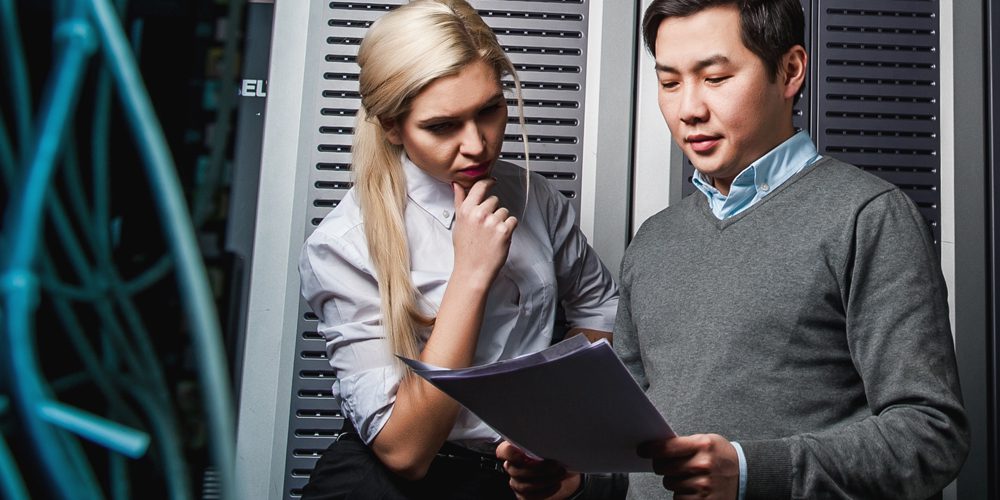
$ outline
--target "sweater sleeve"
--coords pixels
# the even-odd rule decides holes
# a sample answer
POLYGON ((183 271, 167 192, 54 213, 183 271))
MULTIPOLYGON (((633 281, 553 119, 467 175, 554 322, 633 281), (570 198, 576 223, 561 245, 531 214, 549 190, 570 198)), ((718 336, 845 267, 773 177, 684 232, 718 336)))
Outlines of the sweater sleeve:
POLYGON ((843 272, 843 298, 846 315, 846 335, 853 365, 863 381, 869 414, 823 431, 770 440, 741 441, 748 461, 747 499, 791 497, 796 498, 831 497, 854 498, 926 498, 942 490, 957 474, 968 451, 969 433, 960 393, 944 283, 931 237, 915 205, 900 190, 890 190, 876 197, 858 210, 852 234, 845 235, 853 244, 843 272))

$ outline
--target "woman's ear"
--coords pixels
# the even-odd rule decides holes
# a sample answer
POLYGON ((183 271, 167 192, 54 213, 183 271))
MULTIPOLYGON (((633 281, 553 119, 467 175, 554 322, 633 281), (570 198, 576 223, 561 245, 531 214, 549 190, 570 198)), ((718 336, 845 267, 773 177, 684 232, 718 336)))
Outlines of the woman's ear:
POLYGON ((379 119, 379 122, 389 142, 395 145, 399 146, 403 144, 399 123, 396 119, 379 119))
POLYGON ((791 48, 783 55, 779 75, 783 88, 783 94, 786 99, 793 99, 801 90, 805 82, 807 70, 808 56, 804 48, 800 45, 796 45, 791 48))

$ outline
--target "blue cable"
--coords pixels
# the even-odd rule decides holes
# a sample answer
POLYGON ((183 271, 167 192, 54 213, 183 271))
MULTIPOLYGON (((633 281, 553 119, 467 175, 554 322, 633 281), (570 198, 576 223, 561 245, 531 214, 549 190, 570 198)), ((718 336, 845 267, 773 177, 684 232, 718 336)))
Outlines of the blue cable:
POLYGON ((126 114, 140 147, 151 183, 156 187, 155 200, 170 241, 171 251, 175 257, 183 304, 189 320, 197 357, 204 405, 207 413, 212 455, 219 472, 223 495, 227 499, 232 493, 235 446, 233 406, 226 368, 227 364, 212 296, 187 210, 172 159, 131 53, 126 38, 110 4, 105 0, 89 0, 91 14, 101 36, 101 46, 108 60, 123 100, 126 114))

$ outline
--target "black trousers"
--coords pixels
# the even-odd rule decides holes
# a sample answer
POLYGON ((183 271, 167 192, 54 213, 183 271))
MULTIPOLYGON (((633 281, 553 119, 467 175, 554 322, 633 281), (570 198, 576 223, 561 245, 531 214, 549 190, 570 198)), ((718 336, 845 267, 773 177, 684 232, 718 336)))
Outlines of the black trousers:
POLYGON ((442 499, 457 500, 510 500, 515 497, 508 484, 509 478, 504 472, 483 467, 477 461, 466 458, 450 458, 439 454, 433 461, 426 476, 419 481, 407 481, 388 470, 356 433, 345 433, 327 449, 318 461, 303 492, 302 500, 332 500, 337 499, 360 500, 442 499))

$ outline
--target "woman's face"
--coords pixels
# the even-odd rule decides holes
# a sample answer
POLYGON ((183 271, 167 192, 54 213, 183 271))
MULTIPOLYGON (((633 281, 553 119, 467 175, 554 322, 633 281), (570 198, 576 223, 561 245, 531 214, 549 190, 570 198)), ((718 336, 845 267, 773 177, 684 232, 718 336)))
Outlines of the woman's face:
POLYGON ((411 161, 428 174, 443 182, 454 182, 467 189, 476 181, 489 175, 501 149, 507 118, 506 102, 496 72, 483 61, 478 60, 469 64, 457 74, 440 78, 425 87, 413 100, 410 112, 398 120, 383 122, 389 141, 403 147, 411 161))

